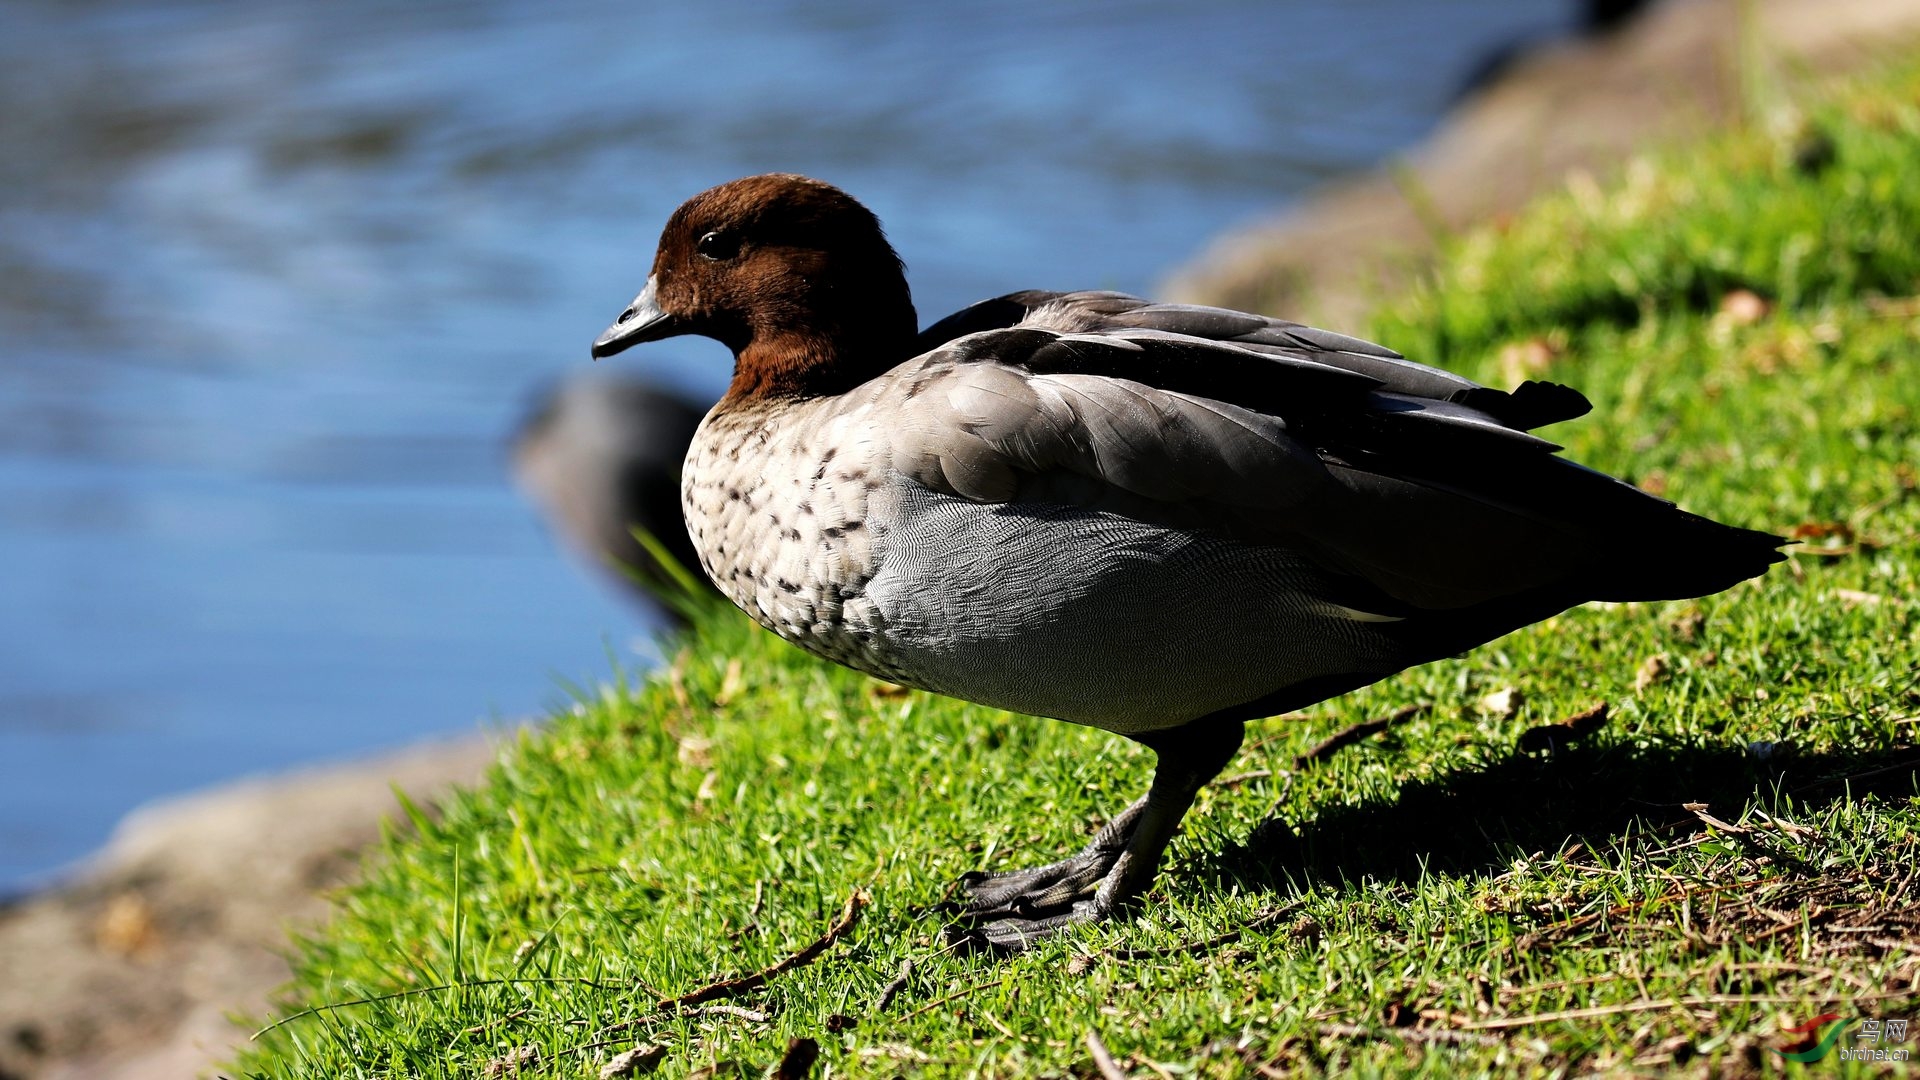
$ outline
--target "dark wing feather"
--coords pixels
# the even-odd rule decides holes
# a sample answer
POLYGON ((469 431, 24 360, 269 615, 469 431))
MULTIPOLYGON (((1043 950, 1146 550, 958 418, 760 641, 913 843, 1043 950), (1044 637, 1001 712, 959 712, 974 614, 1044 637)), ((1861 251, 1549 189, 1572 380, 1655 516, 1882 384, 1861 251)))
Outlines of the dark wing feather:
POLYGON ((914 355, 925 354, 957 338, 989 330, 1010 328, 1024 321, 1034 309, 1067 294, 1034 290, 1029 290, 981 301, 959 310, 937 321, 919 334, 914 345, 914 355))
POLYGON ((1227 309, 1195 305, 1155 303, 1118 293, 1026 291, 982 301, 939 321, 921 335, 916 352, 923 353, 970 333, 1025 324, 1074 333, 1124 334, 1128 329, 1154 331, 1215 343, 1238 345, 1260 354, 1306 360, 1371 378, 1386 392, 1462 405, 1500 425, 1522 431, 1583 416, 1592 406, 1576 389, 1548 382, 1530 381, 1510 392, 1485 387, 1447 371, 1409 361, 1396 351, 1362 339, 1285 320, 1227 309))
POLYGON ((908 474, 974 499, 1070 501, 1181 527, 1199 527, 1309 552, 1337 572, 1357 576, 1396 609, 1457 610, 1495 603, 1545 613, 1585 599, 1629 600, 1702 595, 1754 575, 1779 558, 1777 538, 1700 519, 1621 482, 1555 456, 1557 447, 1524 429, 1581 414, 1590 407, 1577 390, 1535 382, 1507 394, 1411 361, 1378 345, 1292 323, 1223 309, 1153 304, 1116 293, 1024 293, 984 302, 935 325, 947 337, 920 361, 949 391, 920 398, 924 408, 960 414, 916 416, 910 426, 929 434, 908 474))

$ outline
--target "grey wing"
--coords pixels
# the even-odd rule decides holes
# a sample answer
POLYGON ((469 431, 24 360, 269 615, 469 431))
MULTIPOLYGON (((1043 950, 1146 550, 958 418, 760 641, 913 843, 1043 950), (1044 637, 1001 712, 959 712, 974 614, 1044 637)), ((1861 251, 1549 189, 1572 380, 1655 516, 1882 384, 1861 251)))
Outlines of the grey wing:
POLYGON ((1262 381, 1249 365, 1219 362, 1237 353, 1308 362, 1369 378, 1381 393, 1400 399, 1401 409, 1428 412, 1435 423, 1474 424, 1524 432, 1589 413, 1592 404, 1575 389, 1549 382, 1527 381, 1509 393, 1492 389, 1445 370, 1410 361, 1396 351, 1370 341, 1282 319, 1233 310, 1196 305, 1156 303, 1113 291, 1062 292, 1024 291, 976 303, 930 326, 919 338, 918 352, 926 353, 968 334, 1017 326, 1075 334, 1094 334, 1117 338, 1157 335, 1217 347, 1213 365, 1201 365, 1188 375, 1191 382, 1202 380, 1212 366, 1220 377, 1214 386, 1189 386, 1201 393, 1213 388, 1230 401, 1262 381))
MULTIPOLYGON (((1387 617, 1466 609, 1532 595, 1544 613, 1587 599, 1650 598, 1715 592, 1777 560, 1776 538, 1717 525, 1554 455, 1557 447, 1524 432, 1493 398, 1520 400, 1354 339, 1221 309, 1155 305, 1114 294, 1063 294, 1042 301, 1014 326, 957 337, 916 362, 921 391, 903 405, 902 471, 933 489, 979 501, 1069 504, 1306 554, 1346 584, 1335 602, 1387 617)), ((1551 391, 1513 410, 1555 415, 1551 391)))

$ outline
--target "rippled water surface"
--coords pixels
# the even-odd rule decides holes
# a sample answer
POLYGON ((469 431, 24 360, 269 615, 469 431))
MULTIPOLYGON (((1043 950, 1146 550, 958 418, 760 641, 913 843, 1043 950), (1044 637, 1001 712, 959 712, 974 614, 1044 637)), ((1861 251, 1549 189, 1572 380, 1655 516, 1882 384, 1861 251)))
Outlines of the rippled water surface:
MULTIPOLYGON (((644 622, 565 561, 505 482, 504 441, 535 387, 587 366, 586 345, 639 286, 662 220, 685 195, 738 174, 802 170, 842 184, 878 211, 909 265, 923 320, 987 295, 1028 287, 1144 289, 1220 231, 1418 138, 1490 49, 1565 25, 1572 5, 1521 0, 962 2, 533 3, 11 2, 0 9, 0 891, 81 856, 135 803, 227 776, 409 741, 537 711, 633 651, 644 622)), ((716 344, 674 340, 617 359, 694 394, 718 393, 726 359, 716 344)))

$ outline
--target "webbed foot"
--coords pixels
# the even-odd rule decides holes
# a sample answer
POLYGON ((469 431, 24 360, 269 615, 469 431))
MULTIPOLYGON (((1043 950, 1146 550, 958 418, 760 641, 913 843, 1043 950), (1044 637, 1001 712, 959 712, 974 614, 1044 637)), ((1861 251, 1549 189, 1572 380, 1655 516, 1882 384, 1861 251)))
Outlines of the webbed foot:
POLYGON ((1244 727, 1239 721, 1213 721, 1133 738, 1156 750, 1159 757, 1150 791, 1107 824, 1081 852, 1061 861, 1035 868, 997 873, 971 872, 958 883, 968 897, 951 910, 958 917, 946 930, 948 946, 971 952, 1011 953, 1073 925, 1102 920, 1125 909, 1151 887, 1160 858, 1201 786, 1213 777, 1238 748, 1244 727))
POLYGON ((967 898, 952 908, 957 920, 945 932, 949 944, 965 951, 1012 952, 1067 926, 1101 919, 1127 898, 1103 887, 1122 861, 1150 799, 1142 797, 1109 823, 1080 853, 1051 864, 1019 870, 993 873, 972 871, 958 881, 967 898))

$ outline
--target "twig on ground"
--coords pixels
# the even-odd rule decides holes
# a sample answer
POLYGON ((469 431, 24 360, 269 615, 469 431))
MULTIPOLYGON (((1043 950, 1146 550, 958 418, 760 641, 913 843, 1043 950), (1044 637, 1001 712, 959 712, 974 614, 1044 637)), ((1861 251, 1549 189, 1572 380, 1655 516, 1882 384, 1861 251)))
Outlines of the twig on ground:
POLYGON ((1683 808, 1692 813, 1704 824, 1726 834, 1742 834, 1749 831, 1746 827, 1732 824, 1718 818, 1711 814, 1707 803, 1697 802, 1683 803, 1683 808))
POLYGON ((1126 1074, 1118 1065, 1105 1045, 1096 1032, 1090 1031, 1086 1034, 1085 1041, 1095 1066, 1104 1080, 1126 1080, 1126 1074))
POLYGON ((912 1047, 894 1043, 881 1043, 859 1048, 857 1054, 863 1058, 888 1057, 925 1064, 936 1060, 929 1055, 912 1047))
POLYGON ((486 1077, 500 1077, 510 1073, 518 1075, 523 1069, 530 1070, 535 1069, 539 1066, 540 1056, 538 1047, 531 1045, 524 1045, 510 1050, 500 1056, 488 1060, 485 1064, 483 1072, 486 1077))
POLYGON ((1004 1023, 987 1011, 981 1011, 976 1014, 978 1019, 986 1021, 1010 1040, 1019 1041, 1020 1037, 1015 1033, 1004 1023))
POLYGON ((1176 1080, 1174 1073, 1166 1066, 1142 1055, 1136 1054, 1129 1059, 1145 1067, 1163 1080, 1176 1080))
POLYGON ((1378 1039, 1388 1037, 1408 1042, 1453 1045, 1495 1046, 1501 1043, 1501 1039, 1475 1032, 1445 1028, 1409 1027, 1372 1028, 1353 1024, 1331 1023, 1320 1025, 1319 1031, 1333 1037, 1378 1039))
POLYGON ((640 1045, 616 1055, 607 1062, 598 1072, 599 1080, 612 1080, 616 1078, 650 1072, 660 1064, 667 1052, 666 1047, 658 1045, 640 1045))
POLYGON ((1230 788, 1249 781, 1268 778, 1273 775, 1272 771, 1267 769, 1256 769, 1213 780, 1209 786, 1215 789, 1221 789, 1230 788))
POLYGON ((1431 709, 1431 703, 1421 703, 1407 706, 1388 716, 1359 722, 1329 736, 1304 753, 1295 758, 1294 767, 1303 768, 1309 764, 1325 760, 1343 748, 1425 713, 1431 709))
POLYGON ((704 1013, 722 1013, 755 1022, 767 1022, 767 1014, 734 1006, 705 1004, 721 999, 740 996, 758 988, 779 975, 810 963, 852 929, 870 898, 858 887, 850 895, 838 918, 820 938, 775 964, 744 976, 712 983, 676 997, 657 1000, 653 1010, 648 1014, 601 1028, 590 1041, 560 1051, 561 1056, 586 1052, 609 1045, 608 1036, 644 1024, 677 1016, 704 1013))
POLYGON ((712 1004, 693 1007, 684 1011, 681 1015, 692 1016, 727 1016, 753 1023, 771 1023, 771 1016, 765 1012, 727 1004, 712 1004))
POLYGON ((1888 938, 1876 938, 1867 939, 1869 943, 1884 950, 1903 952, 1916 956, 1920 956, 1920 947, 1911 943, 1888 938))
POLYGON ((1546 752, 1552 754, 1604 726, 1609 719, 1609 704, 1604 701, 1560 722, 1533 727, 1524 732, 1517 742, 1517 749, 1526 753, 1546 752))
POLYGON ((737 997, 758 988, 779 975, 810 963, 834 944, 857 923, 861 911, 871 900, 863 890, 855 889, 849 896, 836 922, 818 939, 774 965, 741 977, 715 982, 676 997, 659 1001, 655 1009, 667 1011, 725 998, 737 997))
POLYGON ((877 1014, 884 1012, 896 997, 908 984, 914 967, 913 959, 909 958, 903 959, 897 976, 883 988, 871 1012, 877 1014))

